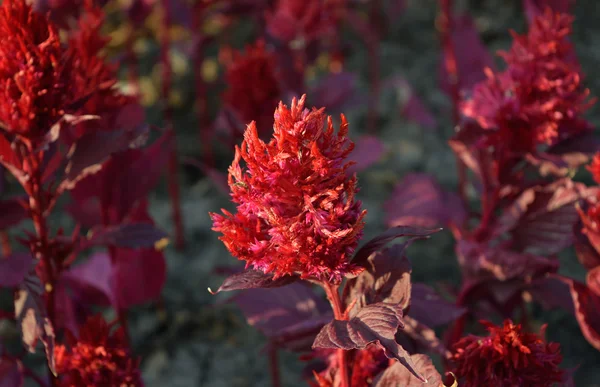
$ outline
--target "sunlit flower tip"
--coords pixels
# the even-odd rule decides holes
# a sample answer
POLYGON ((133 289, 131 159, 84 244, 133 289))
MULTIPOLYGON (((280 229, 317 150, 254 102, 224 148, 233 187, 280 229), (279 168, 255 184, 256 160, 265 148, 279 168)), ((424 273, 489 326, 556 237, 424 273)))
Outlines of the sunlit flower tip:
POLYGON ((365 211, 361 211, 359 201, 355 200, 357 189, 355 177, 347 178, 346 171, 348 164, 346 160, 353 146, 347 135, 347 122, 343 116, 340 128, 336 133, 331 119, 326 117, 323 109, 305 109, 305 96, 299 99, 294 98, 289 108, 281 102, 275 111, 273 137, 268 143, 260 139, 254 122, 247 126, 241 146, 237 148, 234 160, 229 169, 229 183, 232 201, 238 205, 236 213, 211 214, 213 229, 223 234, 220 238, 233 256, 245 261, 250 267, 279 276, 294 274, 335 282, 340 281, 345 274, 356 272, 356 268, 349 262, 362 234, 365 211))
POLYGON ((69 336, 67 345, 56 345, 55 350, 56 367, 60 380, 60 386, 64 387, 81 386, 127 386, 137 387, 143 385, 138 367, 138 361, 133 360, 130 356, 128 347, 126 343, 124 332, 121 328, 111 333, 110 327, 100 315, 89 318, 80 331, 79 339, 69 336))
POLYGON ((510 320, 506 320, 503 326, 497 326, 482 320, 490 335, 484 337, 471 335, 465 337, 455 344, 454 351, 451 359, 454 365, 454 373, 459 380, 459 386, 549 386, 561 381, 564 373, 559 367, 562 360, 559 343, 547 343, 537 334, 523 332, 521 326, 513 324, 510 320))

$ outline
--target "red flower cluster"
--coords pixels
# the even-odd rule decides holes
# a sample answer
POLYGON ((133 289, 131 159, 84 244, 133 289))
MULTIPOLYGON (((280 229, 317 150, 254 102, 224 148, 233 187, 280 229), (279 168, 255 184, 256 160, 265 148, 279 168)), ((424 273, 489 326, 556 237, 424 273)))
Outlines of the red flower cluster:
POLYGON ((581 71, 577 62, 572 44, 567 39, 571 31, 572 17, 566 14, 555 14, 548 8, 545 13, 535 19, 526 35, 513 34, 514 40, 510 51, 499 53, 507 64, 507 69, 503 72, 495 74, 487 68, 487 80, 475 86, 472 98, 463 104, 462 111, 464 115, 477 121, 482 128, 492 131, 489 137, 490 145, 505 144, 506 148, 516 152, 533 152, 539 144, 551 144, 582 131, 589 129, 589 124, 579 116, 592 104, 589 100, 589 90, 583 88, 581 71))
POLYGON ((251 266, 266 273, 274 273, 275 277, 298 273, 304 278, 311 277, 334 282, 340 281, 343 275, 354 269, 349 260, 362 234, 365 211, 360 210, 360 202, 355 200, 356 186, 356 177, 346 178, 346 171, 351 163, 344 163, 354 145, 348 138, 348 125, 343 114, 340 130, 336 135, 331 117, 325 118, 324 109, 304 109, 305 95, 298 102, 294 97, 290 109, 281 102, 275 113, 274 136, 267 144, 260 139, 254 121, 248 126, 241 147, 236 147, 236 155, 229 169, 229 184, 238 212, 234 215, 223 209, 224 215, 211 214, 214 224, 213 230, 223 233, 222 240, 233 256, 245 261, 251 266), (245 171, 240 164, 242 158, 246 164, 245 171))
POLYGON ((451 359, 455 365, 454 372, 461 386, 488 386, 493 387, 516 386, 534 386, 538 387, 549 386, 561 381, 564 372, 559 368, 562 358, 559 343, 546 343, 536 334, 522 332, 521 326, 513 324, 510 320, 506 320, 501 328, 486 321, 482 321, 491 335, 484 337, 470 335, 463 338, 455 344, 455 351, 451 359))
MULTIPOLYGON (((389 364, 389 360, 385 355, 383 350, 374 345, 370 345, 365 349, 356 351, 350 368, 351 372, 350 387, 362 387, 372 385, 374 378, 386 369, 389 364)), ((319 373, 313 372, 317 383, 310 383, 315 387, 332 387, 336 385, 335 381, 335 377, 338 373, 339 365, 335 350, 320 350, 327 354, 327 368, 319 373)))
POLYGON ((61 44, 57 29, 44 15, 34 12, 31 6, 23 0, 5 0, 0 7, 0 128, 8 132, 28 138, 34 138, 44 135, 50 128, 64 113, 64 109, 68 104, 71 72, 69 54, 61 44))
POLYGON ((79 22, 79 29, 73 32, 66 47, 61 44, 57 27, 44 15, 33 11, 31 6, 23 0, 5 0, 0 9, 0 127, 7 132, 32 140, 42 137, 65 113, 99 114, 106 116, 116 112, 127 103, 127 98, 122 95, 112 86, 116 84, 114 67, 107 65, 99 54, 108 41, 100 36, 99 30, 103 20, 103 12, 90 1, 86 2, 86 12, 79 22))
POLYGON ((86 323, 81 329, 79 339, 70 338, 69 349, 64 345, 60 345, 55 348, 56 367, 60 378, 60 385, 64 387, 79 386, 123 386, 134 387, 143 385, 139 371, 137 361, 132 360, 125 340, 124 331, 120 328, 111 334, 109 326, 101 316, 89 317, 86 323))
POLYGON ((274 53, 268 51, 264 42, 260 40, 255 43, 246 47, 245 52, 237 52, 226 49, 222 50, 220 54, 221 60, 226 68, 225 76, 228 87, 223 96, 224 102, 236 112, 241 120, 245 123, 255 120, 260 133, 270 132, 274 120, 272 113, 281 97, 281 89, 277 75, 274 53))
POLYGON ((329 34, 333 32, 336 24, 341 20, 345 4, 345 0, 331 0, 327 1, 317 0, 304 1, 300 0, 278 0, 274 12, 267 15, 267 28, 270 34, 284 42, 288 42, 298 39, 308 42, 329 34))

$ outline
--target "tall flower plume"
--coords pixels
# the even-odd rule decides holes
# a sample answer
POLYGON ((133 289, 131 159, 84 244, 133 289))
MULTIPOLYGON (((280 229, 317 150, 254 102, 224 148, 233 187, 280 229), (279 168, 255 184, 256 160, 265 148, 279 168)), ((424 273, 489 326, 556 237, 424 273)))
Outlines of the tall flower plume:
POLYGON ((110 327, 102 317, 98 316, 90 317, 80 331, 80 336, 78 340, 70 337, 68 347, 64 345, 58 345, 55 349, 56 366, 60 379, 60 386, 64 387, 79 386, 130 386, 135 387, 143 385, 137 363, 130 356, 123 329, 121 328, 111 333, 110 327))
POLYGON ((506 71, 495 74, 490 70, 486 70, 487 80, 475 86, 472 97, 462 105, 462 111, 464 115, 477 121, 483 128, 491 131, 490 138, 493 144, 506 143, 509 149, 519 152, 531 152, 540 144, 552 144, 559 140, 590 128, 589 124, 580 115, 591 106, 592 102, 589 98, 589 91, 582 86, 582 75, 573 47, 567 38, 572 30, 572 16, 565 14, 555 13, 548 8, 544 14, 536 17, 526 35, 513 34, 513 45, 509 51, 499 53, 507 65, 506 71))
POLYGON ((564 372, 559 367, 562 360, 559 343, 545 343, 537 334, 523 332, 521 326, 513 324, 510 320, 506 320, 503 326, 498 327, 486 321, 482 321, 489 332, 489 336, 483 337, 471 335, 465 337, 456 343, 452 360, 455 365, 454 372, 459 381, 459 385, 467 387, 471 386, 475 387, 484 386, 496 387, 511 386, 550 386, 561 381, 564 372))
POLYGON ((347 178, 346 171, 350 164, 345 162, 354 145, 348 138, 348 125, 345 117, 341 115, 341 126, 336 135, 331 118, 325 116, 324 109, 304 109, 305 95, 299 100, 293 99, 290 108, 280 102, 274 116, 275 120, 273 137, 267 144, 259 138, 255 122, 249 123, 241 147, 236 147, 235 159, 229 169, 229 182, 233 202, 237 204, 237 214, 232 214, 224 209, 222 215, 212 213, 213 229, 223 234, 220 238, 234 257, 246 261, 247 265, 277 277, 297 273, 304 277, 315 277, 322 280, 339 282, 344 274, 354 270, 349 260, 362 234, 365 211, 360 210, 361 203, 355 200, 357 185, 356 177, 347 178), (245 166, 239 165, 243 159, 245 166))
POLYGON ((260 40, 246 47, 244 52, 239 52, 228 49, 223 49, 220 54, 221 61, 224 65, 226 70, 225 79, 226 77, 227 88, 222 99, 235 111, 243 122, 248 122, 255 119, 258 130, 261 134, 271 130, 273 122, 272 110, 280 99, 282 91, 276 73, 275 55, 267 49, 264 41, 260 40))
POLYGON ((23 0, 5 0, 0 7, 0 128, 10 133, 29 138, 43 136, 63 114, 69 102, 69 77, 70 71, 67 51, 61 44, 57 29, 44 15, 33 11, 31 6, 23 0))

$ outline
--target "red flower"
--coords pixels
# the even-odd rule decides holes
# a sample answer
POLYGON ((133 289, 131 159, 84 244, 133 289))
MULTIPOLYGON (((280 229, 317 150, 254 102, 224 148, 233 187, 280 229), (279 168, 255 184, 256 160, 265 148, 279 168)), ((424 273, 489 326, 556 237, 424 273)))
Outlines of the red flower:
POLYGON ((591 164, 587 167, 588 171, 590 171, 595 182, 599 184, 600 184, 600 153, 596 153, 592 160, 591 164))
MULTIPOLYGON (((389 361, 382 350, 375 345, 370 345, 363 350, 358 350, 354 352, 354 356, 350 368, 351 372, 350 387, 358 387, 371 386, 374 378, 388 367, 389 361)), ((327 368, 320 372, 313 372, 316 383, 308 382, 315 387, 332 387, 336 385, 335 380, 339 368, 337 352, 334 350, 318 350, 315 355, 324 358, 327 364, 327 368)))
POLYGON ((279 0, 276 5, 274 12, 267 14, 267 28, 270 34, 286 43, 297 39, 306 43, 333 33, 336 25, 341 19, 345 4, 345 0, 330 0, 326 1, 318 0, 279 0))
POLYGON ((463 338, 455 344, 455 351, 452 357, 455 367, 454 372, 457 378, 464 379, 458 383, 462 386, 483 386, 497 387, 513 386, 518 387, 534 386, 538 387, 549 386, 562 380, 563 371, 558 367, 562 360, 559 343, 546 343, 536 334, 522 332, 521 326, 513 324, 510 320, 506 320, 501 328, 485 321, 480 322, 487 327, 490 335, 486 337, 470 335, 463 338))
POLYGON ((122 327, 111 334, 109 326, 101 316, 95 316, 88 319, 85 325, 81 328, 79 340, 69 337, 70 344, 68 349, 65 345, 57 345, 55 349, 56 366, 60 379, 60 386, 65 387, 78 386, 143 386, 138 368, 138 362, 131 359, 122 327))
POLYGON ((34 12, 29 4, 24 0, 5 0, 0 7, 0 128, 10 133, 29 138, 34 138, 44 135, 57 120, 63 115, 69 101, 70 74, 69 61, 65 50, 61 45, 56 27, 50 23, 45 15, 34 12))
POLYGON ((572 17, 565 14, 555 14, 548 8, 545 13, 535 19, 527 35, 519 35, 513 33, 514 40, 510 51, 499 53, 507 64, 507 70, 496 75, 487 69, 488 79, 474 87, 472 98, 463 104, 462 109, 464 115, 474 119, 485 129, 491 130, 490 140, 492 144, 503 144, 512 151, 521 152, 533 152, 538 144, 552 144, 567 137, 590 128, 588 123, 579 116, 591 106, 592 102, 588 100, 589 90, 583 88, 581 71, 577 62, 572 44, 566 39, 571 31, 572 17))
POLYGON ((346 178, 346 171, 351 163, 344 163, 354 146, 347 136, 348 128, 345 116, 341 116, 342 123, 339 132, 335 134, 331 117, 325 118, 324 109, 304 109, 305 95, 298 101, 294 98, 290 109, 281 102, 275 113, 274 137, 267 144, 259 139, 255 122, 248 125, 241 147, 236 147, 236 154, 229 171, 229 184, 238 212, 234 215, 223 209, 224 215, 211 214, 214 224, 213 230, 223 233, 222 240, 233 256, 245 261, 251 266, 266 273, 273 272, 276 278, 288 274, 299 273, 303 278, 312 277, 335 282, 340 281, 343 275, 356 269, 348 262, 362 233, 365 211, 360 211, 360 202, 355 201, 356 177, 346 178), (246 167, 242 170, 241 159, 245 161, 246 167))
POLYGON ((220 54, 221 60, 224 64, 226 69, 225 77, 228 87, 223 96, 225 103, 235 111, 245 124, 255 119, 260 134, 270 131, 273 125, 273 111, 281 97, 281 89, 276 74, 275 55, 267 50, 264 41, 260 40, 253 45, 247 46, 244 52, 236 52, 229 49, 222 50, 220 54))

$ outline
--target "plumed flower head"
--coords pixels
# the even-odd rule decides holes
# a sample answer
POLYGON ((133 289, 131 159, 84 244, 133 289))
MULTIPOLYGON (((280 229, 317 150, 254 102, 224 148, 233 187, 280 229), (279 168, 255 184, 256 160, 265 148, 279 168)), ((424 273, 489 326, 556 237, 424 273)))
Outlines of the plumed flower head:
POLYGON ((531 152, 540 144, 552 144, 559 140, 590 128, 586 121, 580 115, 590 107, 589 91, 582 86, 582 76, 572 44, 568 40, 568 36, 571 32, 572 16, 555 13, 548 8, 544 14, 536 17, 526 35, 513 34, 513 44, 509 52, 500 52, 500 56, 506 61, 507 68, 504 72, 497 74, 487 71, 488 79, 474 87, 472 98, 463 104, 462 109, 464 115, 476 120, 482 127, 492 131, 490 138, 493 144, 508 144, 507 147, 518 152, 531 152))
POLYGON ((56 27, 49 21, 45 15, 34 12, 31 6, 24 0, 5 0, 0 7, 0 128, 10 133, 29 138, 37 137, 45 134, 56 121, 62 116, 69 101, 69 65, 65 50, 61 45, 56 27))
POLYGON ((56 365, 60 380, 60 385, 64 387, 79 386, 143 386, 137 362, 131 359, 122 328, 111 333, 109 326, 101 316, 95 316, 88 319, 86 323, 80 330, 80 336, 78 341, 71 337, 69 348, 63 345, 56 346, 55 351, 56 365))
POLYGON ((272 112, 281 97, 281 88, 276 75, 275 55, 268 50, 263 40, 259 40, 252 45, 247 46, 244 52, 239 52, 228 49, 223 49, 220 54, 221 60, 225 66, 226 72, 225 76, 227 88, 223 96, 225 103, 236 112, 240 119, 245 123, 255 120, 259 133, 269 132, 273 124, 273 117, 272 112))
POLYGON ((461 386, 471 386, 475 387, 484 386, 497 387, 506 386, 549 386, 561 381, 564 372, 559 367, 562 360, 559 343, 545 343, 540 336, 536 334, 523 332, 521 326, 513 324, 510 320, 506 320, 503 326, 497 326, 485 321, 481 321, 487 328, 489 336, 483 337, 471 335, 465 337, 456 343, 452 359, 455 365, 454 372, 461 386))
POLYGON ((281 102, 275 112, 274 136, 267 144, 260 139, 254 122, 248 125, 241 147, 236 147, 235 159, 229 169, 229 182, 233 202, 237 203, 237 214, 232 214, 223 210, 224 215, 211 214, 214 224, 213 230, 223 233, 222 240, 233 256, 245 261, 247 265, 279 277, 288 274, 298 273, 302 276, 337 282, 345 274, 356 269, 348 262, 362 234, 364 211, 360 210, 360 202, 355 200, 356 186, 356 177, 347 178, 346 171, 350 164, 345 162, 354 145, 348 138, 348 124, 342 114, 340 130, 336 133, 330 116, 326 118, 323 109, 304 109, 305 95, 299 100, 293 99, 290 109, 281 102), (245 166, 239 164, 243 159, 245 166))

